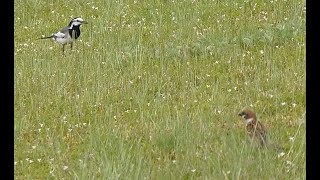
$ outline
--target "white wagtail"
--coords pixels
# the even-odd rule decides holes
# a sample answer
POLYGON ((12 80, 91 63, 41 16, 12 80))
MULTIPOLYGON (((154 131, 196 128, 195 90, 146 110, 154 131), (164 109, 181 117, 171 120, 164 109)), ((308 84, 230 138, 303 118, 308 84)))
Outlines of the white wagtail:
POLYGON ((50 36, 39 38, 41 39, 45 39, 52 38, 52 40, 58 43, 63 45, 63 52, 64 54, 65 45, 69 43, 71 46, 71 50, 73 46, 73 41, 79 37, 80 35, 80 26, 83 24, 87 24, 87 22, 83 20, 84 19, 77 17, 79 18, 75 18, 70 21, 69 25, 63 28, 58 32, 50 36))

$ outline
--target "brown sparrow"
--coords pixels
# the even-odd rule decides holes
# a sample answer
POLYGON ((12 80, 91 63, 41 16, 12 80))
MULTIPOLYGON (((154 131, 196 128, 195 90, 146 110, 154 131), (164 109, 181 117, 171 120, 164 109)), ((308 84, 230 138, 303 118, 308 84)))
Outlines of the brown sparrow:
POLYGON ((245 110, 237 114, 243 118, 246 124, 246 128, 249 138, 250 142, 254 144, 255 145, 259 145, 263 147, 265 147, 267 144, 267 133, 266 129, 261 122, 257 119, 256 115, 253 111, 249 110, 245 110))
POLYGON ((276 149, 278 151, 283 151, 284 149, 283 147, 277 144, 271 143, 269 141, 267 137, 267 131, 264 125, 259 121, 258 120, 255 113, 253 111, 249 110, 245 110, 238 114, 241 118, 242 116, 245 121, 246 125, 246 129, 249 137, 250 142, 254 145, 257 145, 261 147, 272 148, 276 149))

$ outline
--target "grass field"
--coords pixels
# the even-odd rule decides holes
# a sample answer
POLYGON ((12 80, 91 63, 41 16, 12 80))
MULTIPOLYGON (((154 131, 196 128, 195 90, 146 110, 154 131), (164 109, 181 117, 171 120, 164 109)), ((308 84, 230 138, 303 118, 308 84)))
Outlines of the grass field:
POLYGON ((225 1, 215 0, 127 1, 123 0, 111 1, 94 0, 60 1, 14 0, 14 38, 14 64, 14 141, 15 179, 214 179, 306 179, 305 124, 306 99, 305 42, 305 0, 245 0, 225 1), (247 143, 244 124, 237 113, 245 108, 251 108, 268 128, 271 140, 284 146, 283 152, 253 148, 247 143), (68 24, 73 17, 81 17, 90 23, 81 26, 82 34, 75 44, 74 49, 66 48, 66 55, 62 56, 62 46, 49 40, 36 40, 42 36, 50 35, 68 24))

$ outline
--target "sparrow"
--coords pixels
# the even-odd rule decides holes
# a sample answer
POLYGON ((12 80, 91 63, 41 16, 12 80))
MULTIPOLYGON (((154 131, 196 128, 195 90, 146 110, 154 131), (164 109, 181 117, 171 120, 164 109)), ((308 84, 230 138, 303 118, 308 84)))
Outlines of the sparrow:
POLYGON ((260 145, 261 147, 265 147, 267 144, 267 131, 264 125, 259 121, 258 120, 255 113, 253 111, 249 110, 245 110, 237 114, 243 118, 246 124, 246 130, 249 137, 249 141, 252 143, 260 145))
POLYGON ((246 124, 246 130, 249 137, 249 141, 254 145, 258 145, 260 147, 270 148, 274 148, 277 150, 284 150, 282 149, 284 148, 277 144, 270 143, 268 138, 267 135, 267 130, 265 126, 258 120, 256 114, 251 110, 245 110, 237 114, 243 118, 246 124))

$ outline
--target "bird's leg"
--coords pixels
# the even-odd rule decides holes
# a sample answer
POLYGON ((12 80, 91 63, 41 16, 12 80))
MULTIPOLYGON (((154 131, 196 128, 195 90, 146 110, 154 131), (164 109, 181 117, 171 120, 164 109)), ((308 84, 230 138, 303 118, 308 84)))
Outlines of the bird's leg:
POLYGON ((71 51, 73 47, 73 42, 70 43, 71 47, 71 51))
POLYGON ((63 49, 62 47, 63 54, 64 56, 65 48, 65 44, 63 44, 63 49))

